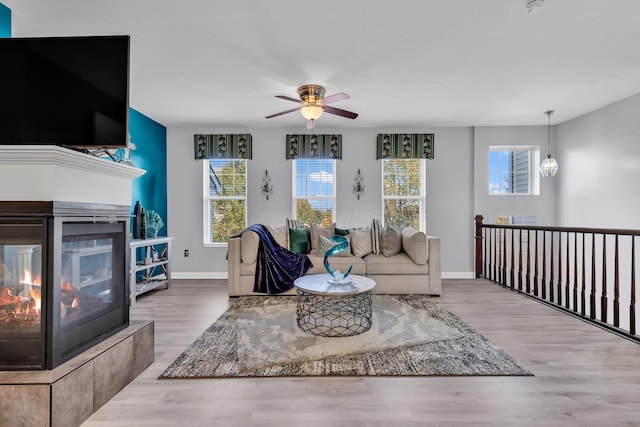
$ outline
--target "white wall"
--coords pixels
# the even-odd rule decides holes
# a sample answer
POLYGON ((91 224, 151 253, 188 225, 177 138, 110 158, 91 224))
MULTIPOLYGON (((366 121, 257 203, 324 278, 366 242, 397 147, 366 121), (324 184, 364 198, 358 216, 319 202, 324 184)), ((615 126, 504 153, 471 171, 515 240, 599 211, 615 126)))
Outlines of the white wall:
MULTIPOLYGON (((343 135, 343 160, 337 162, 337 224, 341 227, 365 226, 370 224, 372 217, 381 218, 381 163, 375 159, 376 135, 382 132, 399 133, 403 132, 418 133, 433 132, 435 136, 435 160, 427 160, 427 233, 442 238, 442 269, 445 275, 471 274, 473 270, 473 134, 471 128, 387 129, 337 129, 323 128, 317 132, 325 134, 338 133, 343 135), (353 177, 359 167, 364 178, 367 192, 358 200, 352 192, 353 177)), ((285 136, 289 133, 305 133, 304 129, 275 129, 167 128, 168 234, 174 236, 174 261, 172 271, 176 277, 224 277, 227 271, 226 248, 207 248, 203 246, 202 193, 202 163, 193 159, 193 135, 197 133, 251 133, 253 138, 253 160, 248 162, 248 224, 261 223, 277 226, 284 225, 285 218, 291 217, 291 163, 285 159, 285 136), (268 200, 260 193, 260 185, 266 168, 269 172, 275 192, 268 200), (186 248, 191 255, 187 258, 182 255, 186 248)))
POLYGON ((640 200, 638 186, 640 182, 640 94, 620 101, 559 125, 557 132, 559 142, 557 159, 559 164, 558 180, 557 207, 558 226, 640 229, 640 200))
MULTIPOLYGON (((540 190, 539 195, 489 195, 488 188, 488 151, 490 146, 540 146, 540 158, 546 157, 548 133, 547 126, 512 126, 510 127, 476 127, 474 138, 475 162, 474 205, 476 214, 484 215, 484 223, 496 223, 497 214, 535 214, 537 219, 537 225, 546 226, 555 226, 555 207, 556 177, 550 178, 540 178, 540 190)), ((560 170, 562 171, 561 157, 555 155, 554 146, 554 129, 552 129, 552 152, 560 164, 560 170)))

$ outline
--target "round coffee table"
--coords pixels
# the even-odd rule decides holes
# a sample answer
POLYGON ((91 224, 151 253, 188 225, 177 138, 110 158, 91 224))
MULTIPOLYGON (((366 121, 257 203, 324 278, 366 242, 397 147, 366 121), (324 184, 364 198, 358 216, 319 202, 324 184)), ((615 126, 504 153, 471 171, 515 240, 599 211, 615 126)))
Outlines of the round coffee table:
POLYGON ((301 329, 315 335, 330 337, 340 337, 358 335, 370 329, 372 322, 372 290, 376 284, 374 280, 366 277, 355 275, 347 276, 348 283, 331 283, 332 276, 328 274, 319 274, 300 277, 293 282, 297 290, 297 299, 296 320, 301 329))

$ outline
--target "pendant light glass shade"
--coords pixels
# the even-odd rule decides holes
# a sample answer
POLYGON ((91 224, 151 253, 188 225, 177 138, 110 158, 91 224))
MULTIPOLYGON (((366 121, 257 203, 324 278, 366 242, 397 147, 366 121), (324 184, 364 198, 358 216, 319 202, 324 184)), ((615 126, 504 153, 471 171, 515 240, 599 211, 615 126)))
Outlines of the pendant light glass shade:
POLYGON ((543 177, 550 177, 555 176, 558 170, 558 166, 557 162, 551 155, 551 153, 547 153, 547 157, 542 162, 540 166, 540 171, 543 177))
POLYGON ((547 156, 541 163, 540 168, 540 172, 543 177, 551 177, 555 176, 558 170, 558 164, 556 160, 552 156, 550 146, 550 134, 551 128, 550 121, 550 117, 554 112, 554 110, 550 110, 545 112, 548 117, 548 151, 547 156))

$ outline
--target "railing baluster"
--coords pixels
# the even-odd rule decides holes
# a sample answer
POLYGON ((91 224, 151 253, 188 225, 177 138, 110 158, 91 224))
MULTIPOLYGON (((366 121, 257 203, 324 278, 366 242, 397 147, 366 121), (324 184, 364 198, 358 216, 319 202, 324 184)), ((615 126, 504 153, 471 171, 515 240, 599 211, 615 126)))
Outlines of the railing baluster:
POLYGON ((514 288, 515 284, 514 255, 514 249, 515 251, 514 244, 515 244, 514 239, 514 231, 515 230, 511 229, 511 242, 510 271, 510 288, 514 288))
POLYGON ((586 316, 586 267, 585 244, 585 234, 583 231, 582 236, 582 273, 581 296, 581 313, 583 317, 586 316))
POLYGON ((603 233, 603 257, 602 264, 603 262, 602 275, 602 282, 601 305, 601 320, 606 323, 607 319, 607 281, 606 250, 606 239, 607 235, 603 233))
POLYGON ((578 251, 577 247, 578 237, 577 231, 574 235, 574 274, 573 297, 573 311, 576 312, 578 311, 578 251))
POLYGON ((530 248, 530 231, 531 230, 527 229, 527 251, 526 272, 526 292, 529 293, 531 292, 531 286, 530 273, 531 275, 530 266, 530 259, 531 255, 530 248))
POLYGON ((502 227, 502 238, 503 242, 502 255, 502 276, 501 284, 505 285, 506 287, 507 283, 507 236, 506 229, 502 227))
POLYGON ((562 277, 562 232, 558 232, 558 237, 558 277, 556 290, 557 302, 558 305, 562 305, 562 288, 563 284, 562 277))
POLYGON ((539 281, 538 272, 538 260, 539 256, 538 247, 538 230, 536 230, 535 233, 535 252, 534 257, 535 255, 534 262, 534 296, 538 297, 538 285, 539 281))
POLYGON ((630 333, 634 336, 636 332, 635 309, 636 296, 635 265, 635 236, 631 236, 632 247, 631 254, 631 285, 630 308, 630 333))
POLYGON ((620 324, 619 319, 619 255, 618 236, 616 233, 615 238, 615 250, 614 273, 614 298, 613 302, 614 318, 613 322, 614 326, 619 327, 620 324))
POLYGON ((545 299, 547 298, 546 293, 546 233, 547 232, 543 231, 543 238, 542 249, 543 253, 542 258, 542 271, 541 292, 541 296, 544 300, 545 299))
POLYGON ((490 238, 490 230, 488 229, 484 229, 486 230, 483 230, 484 241, 485 245, 484 254, 485 267, 484 268, 483 275, 485 278, 488 277, 489 273, 490 261, 489 257, 490 251, 490 246, 489 242, 490 238))
POLYGON ((595 320, 596 316, 596 271, 595 248, 595 233, 592 233, 592 247, 591 258, 592 262, 591 263, 592 267, 591 282, 590 307, 590 318, 595 320))
POLYGON ((498 279, 496 270, 498 262, 497 253, 497 244, 498 246, 497 237, 497 229, 494 229, 494 253, 493 274, 493 280, 496 281, 501 282, 498 279))
POLYGON ((566 232, 566 245, 565 258, 566 262, 565 285, 565 308, 570 308, 570 291, 571 287, 570 278, 570 251, 569 246, 570 238, 570 234, 566 232))
POLYGON ((549 301, 553 303, 554 301, 554 233, 555 232, 551 231, 550 242, 550 268, 549 291, 549 301))
POLYGON ((523 279, 522 275, 523 271, 522 266, 523 261, 522 256, 522 229, 520 229, 519 232, 519 247, 518 268, 518 290, 522 291, 523 287, 523 279))

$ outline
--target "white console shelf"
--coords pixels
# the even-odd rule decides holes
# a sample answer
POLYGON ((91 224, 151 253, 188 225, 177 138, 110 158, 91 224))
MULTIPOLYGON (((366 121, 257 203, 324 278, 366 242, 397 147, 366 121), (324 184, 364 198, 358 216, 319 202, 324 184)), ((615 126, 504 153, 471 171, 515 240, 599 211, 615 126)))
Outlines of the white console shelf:
POLYGON ((171 277, 170 261, 171 259, 171 245, 174 237, 158 237, 146 239, 135 239, 130 241, 130 304, 134 306, 137 296, 153 289, 163 286, 168 289, 170 285, 171 277), (143 248, 142 252, 142 256, 138 256, 138 248, 143 248), (141 278, 139 272, 143 272, 141 278))

